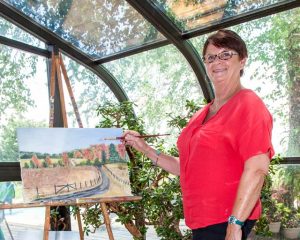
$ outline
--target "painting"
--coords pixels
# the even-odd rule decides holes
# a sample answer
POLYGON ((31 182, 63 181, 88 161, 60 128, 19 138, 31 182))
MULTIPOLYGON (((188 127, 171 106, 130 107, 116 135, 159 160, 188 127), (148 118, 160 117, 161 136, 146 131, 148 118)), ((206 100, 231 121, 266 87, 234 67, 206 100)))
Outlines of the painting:
POLYGON ((116 138, 122 136, 122 129, 115 128, 20 128, 17 131, 19 150, 24 202, 45 202, 50 201, 75 200, 85 198, 115 197, 132 196, 130 187, 128 167, 127 168, 128 157, 126 153, 125 146, 116 138))

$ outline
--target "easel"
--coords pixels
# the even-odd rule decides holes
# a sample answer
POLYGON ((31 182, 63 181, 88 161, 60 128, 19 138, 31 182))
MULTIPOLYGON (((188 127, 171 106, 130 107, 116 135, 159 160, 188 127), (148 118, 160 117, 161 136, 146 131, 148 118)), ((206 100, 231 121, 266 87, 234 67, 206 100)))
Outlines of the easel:
MULTIPOLYGON (((56 84, 56 80, 57 78, 58 89, 62 116, 63 122, 63 127, 68 129, 66 110, 63 87, 61 73, 63 75, 68 92, 71 99, 72 105, 75 113, 79 128, 83 128, 83 126, 79 113, 72 89, 62 57, 62 56, 58 51, 56 54, 54 50, 52 52, 52 65, 50 81, 50 107, 49 126, 50 128, 54 127, 54 110, 55 104, 54 104, 56 84)), ((45 222, 44 231, 44 240, 48 240, 48 233, 50 226, 50 220, 51 206, 46 206, 45 222)), ((83 233, 80 215, 79 211, 77 215, 78 227, 79 225, 80 240, 83 240, 83 233)))
POLYGON ((64 128, 68 128, 68 124, 67 119, 65 103, 63 87, 62 82, 62 78, 61 73, 63 74, 66 86, 70 97, 75 114, 76 118, 79 128, 83 128, 83 126, 79 113, 72 89, 69 78, 68 79, 67 73, 62 57, 60 53, 55 54, 53 50, 52 55, 52 65, 50 83, 50 107, 49 128, 54 127, 54 110, 55 88, 56 82, 55 75, 57 78, 58 88, 60 101, 61 105, 61 110, 63 121, 63 126, 64 128))
MULTIPOLYGON (((45 202, 41 202, 22 204, 0 204, 0 209, 30 208, 35 207, 45 207, 45 215, 44 230, 43 239, 48 240, 49 238, 50 223, 51 213, 51 207, 66 206, 84 206, 88 207, 96 204, 100 204, 101 211, 103 215, 104 221, 107 231, 110 240, 114 240, 107 206, 110 203, 136 201, 143 199, 138 196, 129 196, 127 197, 107 197, 94 199, 90 198, 84 199, 77 201, 67 201, 45 202)), ((63 74, 64 78, 71 100, 78 124, 81 129, 83 127, 73 93, 69 79, 63 61, 62 57, 60 53, 55 54, 53 50, 52 55, 52 65, 50 83, 50 109, 49 128, 54 127, 54 101, 55 97, 56 81, 58 85, 59 97, 61 105, 61 110, 63 122, 63 127, 67 128, 68 127, 65 103, 63 89, 61 73, 63 74)), ((80 240, 84 240, 84 232, 83 234, 80 212, 79 210, 76 215, 77 217, 80 239, 80 240)))
MULTIPOLYGON (((44 231, 43 240, 49 240, 50 220, 50 208, 56 206, 74 206, 83 207, 83 206, 87 207, 96 204, 100 203, 101 211, 103 215, 108 235, 110 240, 114 240, 114 238, 110 224, 110 220, 107 208, 107 204, 110 203, 136 201, 143 199, 139 196, 129 196, 127 197, 106 197, 95 199, 96 198, 77 200, 79 201, 58 201, 54 202, 36 203, 12 204, 0 204, 0 209, 14 209, 23 208, 42 207, 46 207, 45 216, 44 231)), ((79 211, 77 213, 77 218, 79 230, 80 240, 84 240, 84 234, 82 228, 81 219, 79 211)))

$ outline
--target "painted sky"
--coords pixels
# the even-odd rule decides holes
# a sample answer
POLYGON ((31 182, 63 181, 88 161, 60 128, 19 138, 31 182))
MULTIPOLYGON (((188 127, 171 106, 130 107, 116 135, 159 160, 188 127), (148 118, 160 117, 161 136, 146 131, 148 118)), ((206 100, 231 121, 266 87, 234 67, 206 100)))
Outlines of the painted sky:
POLYGON ((103 144, 101 143, 109 144, 111 143, 118 144, 121 142, 118 140, 104 140, 104 138, 118 137, 122 135, 123 131, 119 128, 17 128, 17 135, 19 147, 19 151, 28 152, 53 153, 58 153, 70 151, 76 149, 82 148, 86 148, 93 144, 103 144))

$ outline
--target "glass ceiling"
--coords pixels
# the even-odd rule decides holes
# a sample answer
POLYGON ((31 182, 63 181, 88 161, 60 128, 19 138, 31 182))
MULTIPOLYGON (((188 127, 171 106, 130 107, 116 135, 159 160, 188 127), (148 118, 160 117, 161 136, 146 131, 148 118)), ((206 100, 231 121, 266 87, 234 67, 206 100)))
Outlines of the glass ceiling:
POLYGON ((161 34, 124 0, 105 0, 101 1, 87 0, 83 1, 63 0, 43 0, 37 1, 29 0, 4 0, 34 20, 84 52, 94 59, 109 55, 138 46, 159 40, 165 39, 161 34))
POLYGON ((212 24, 222 22, 237 15, 252 11, 277 3, 284 1, 282 0, 216 0, 154 0, 155 4, 171 19, 172 19, 177 26, 183 31, 187 31, 193 29, 211 25, 212 24))
POLYGON ((15 40, 21 42, 37 47, 45 49, 46 47, 45 43, 41 41, 33 36, 17 27, 13 24, 6 20, 1 17, 0 18, 0 36, 1 36, 15 40))

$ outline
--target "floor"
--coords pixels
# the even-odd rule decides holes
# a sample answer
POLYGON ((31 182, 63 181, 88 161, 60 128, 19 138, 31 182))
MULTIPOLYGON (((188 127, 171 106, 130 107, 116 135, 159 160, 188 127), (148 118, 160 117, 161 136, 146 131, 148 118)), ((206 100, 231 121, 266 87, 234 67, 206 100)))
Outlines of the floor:
MULTIPOLYGON (((0 225, 1 229, 4 234, 4 239, 0 235, 0 240, 43 240, 43 232, 44 212, 44 208, 33 208, 31 209, 21 209, 5 210, 5 217, 6 223, 4 220, 0 225), (10 229, 13 238, 11 238, 9 230, 10 229), (6 224, 7 221, 9 229, 6 224)), ((80 240, 79 235, 77 221, 78 220, 72 219, 72 232, 49 232, 49 240, 80 240)), ((111 224, 113 233, 116 240, 129 240, 133 239, 131 235, 123 225, 116 221, 116 216, 111 216, 111 224)), ((105 226, 102 226, 94 233, 84 237, 85 240, 92 240, 109 239, 105 226)), ((147 239, 155 240, 159 240, 152 225, 150 226, 147 232, 147 239)))
MULTIPOLYGON (((43 240, 43 234, 44 208, 32 208, 30 209, 21 209, 5 210, 5 220, 0 224, 0 228, 4 234, 4 238, 0 236, 0 240, 43 240), (11 238, 6 222, 8 223, 13 238, 11 238)), ((77 223, 76 219, 72 219, 72 232, 50 232, 49 236, 49 240, 80 240, 79 235, 77 223)), ((126 229, 123 225, 116 221, 116 216, 111 215, 111 224, 115 240, 131 240, 133 239, 130 233, 126 229)), ((102 226, 94 233, 84 237, 85 240, 94 240, 109 239, 107 233, 105 226, 102 226)), ((283 236, 277 235, 272 237, 266 238, 250 235, 248 240, 284 240, 283 236)), ((147 240, 159 240, 153 227, 154 226, 150 226, 147 232, 147 240)))

